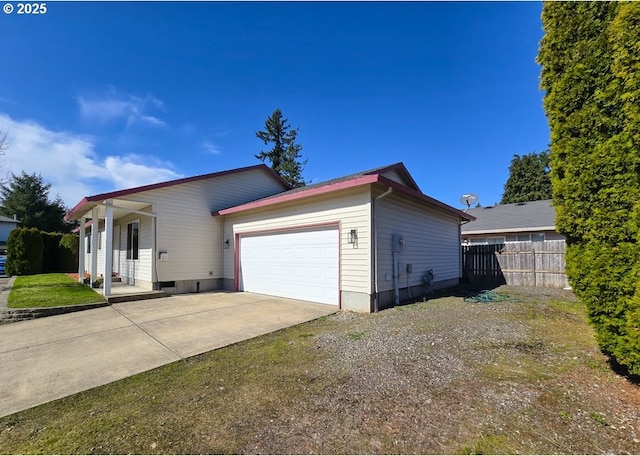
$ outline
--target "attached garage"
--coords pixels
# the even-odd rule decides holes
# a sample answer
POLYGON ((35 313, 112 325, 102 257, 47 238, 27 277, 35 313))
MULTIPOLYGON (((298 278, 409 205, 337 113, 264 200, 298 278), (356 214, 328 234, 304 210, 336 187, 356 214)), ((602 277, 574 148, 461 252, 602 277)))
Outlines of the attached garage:
POLYGON ((239 256, 237 277, 238 281, 237 290, 335 305, 339 305, 339 233, 338 226, 330 226, 298 230, 239 235, 237 241, 239 256))
POLYGON ((223 219, 223 250, 224 289, 236 291, 245 291, 336 305, 345 310, 372 312, 407 299, 413 299, 430 291, 457 284, 461 275, 460 224, 471 217, 422 193, 404 166, 401 163, 294 189, 251 202, 213 212, 213 216, 223 219))

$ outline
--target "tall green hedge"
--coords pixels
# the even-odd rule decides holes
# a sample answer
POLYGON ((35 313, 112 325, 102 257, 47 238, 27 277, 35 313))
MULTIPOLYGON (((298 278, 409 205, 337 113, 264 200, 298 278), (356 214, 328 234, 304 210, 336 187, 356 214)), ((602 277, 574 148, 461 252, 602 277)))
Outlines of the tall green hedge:
POLYGON ((7 258, 5 268, 7 275, 21 275, 56 272, 73 272, 77 271, 79 240, 77 235, 58 233, 43 233, 34 228, 29 229, 23 228, 17 228, 11 232, 7 241, 7 258))
POLYGON ((79 241, 78 235, 68 234, 64 234, 59 243, 59 255, 58 272, 73 272, 77 271, 78 265, 79 241))
POLYGON ((43 252, 43 257, 42 272, 45 273, 60 272, 59 263, 60 265, 60 242, 63 236, 63 233, 53 233, 41 232, 44 247, 43 252))
POLYGON ((640 46, 640 3, 584 2, 548 2, 543 5, 542 17, 545 34, 540 45, 538 61, 542 66, 541 87, 545 91, 544 104, 551 131, 550 161, 557 229, 567 237, 567 274, 576 294, 586 305, 602 350, 632 373, 640 374, 640 46))
POLYGON ((5 270, 8 275, 22 275, 39 274, 42 270, 42 265, 44 245, 40 231, 34 228, 15 228, 9 235, 7 242, 7 257, 5 266, 5 270))

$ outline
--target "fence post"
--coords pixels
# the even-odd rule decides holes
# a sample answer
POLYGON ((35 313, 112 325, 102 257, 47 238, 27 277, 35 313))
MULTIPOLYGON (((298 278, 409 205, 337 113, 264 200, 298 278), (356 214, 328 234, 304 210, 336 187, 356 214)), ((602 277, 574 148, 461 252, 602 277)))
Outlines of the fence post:
POLYGON ((532 242, 531 245, 532 265, 533 282, 533 286, 535 287, 537 286, 536 267, 536 258, 535 243, 532 242))

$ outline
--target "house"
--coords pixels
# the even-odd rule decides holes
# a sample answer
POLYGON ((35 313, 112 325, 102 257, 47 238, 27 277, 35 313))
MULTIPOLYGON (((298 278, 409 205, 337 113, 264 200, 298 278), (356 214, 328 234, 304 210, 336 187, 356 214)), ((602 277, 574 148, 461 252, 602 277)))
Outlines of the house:
POLYGON ((247 291, 335 305, 342 309, 369 312, 425 291, 455 285, 461 277, 460 225, 474 217, 423 194, 403 163, 391 165, 304 187, 292 189, 264 164, 85 197, 64 218, 80 221, 80 246, 85 255, 80 255, 78 272, 90 271, 93 279, 104 274, 104 295, 110 295, 112 273, 126 282, 149 289, 162 289, 175 293, 215 290, 247 291), (89 231, 86 221, 92 220, 89 231))
POLYGON ((6 250, 8 237, 11 231, 16 228, 19 223, 20 223, 15 216, 11 218, 3 216, 0 216, 0 250, 6 250))
POLYGON ((502 244, 508 242, 517 242, 528 241, 535 242, 549 240, 562 240, 566 238, 555 231, 555 210, 550 199, 549 200, 534 201, 474 208, 466 211, 466 213, 475 217, 473 221, 466 223, 462 226, 462 238, 463 244, 471 245, 486 244, 502 244))

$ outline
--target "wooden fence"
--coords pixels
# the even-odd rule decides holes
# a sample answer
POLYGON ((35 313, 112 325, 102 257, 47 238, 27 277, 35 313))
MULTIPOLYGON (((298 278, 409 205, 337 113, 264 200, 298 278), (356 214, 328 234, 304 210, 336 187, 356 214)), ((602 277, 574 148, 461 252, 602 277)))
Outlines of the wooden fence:
POLYGON ((506 284, 511 285, 546 287, 555 288, 564 288, 569 286, 565 273, 565 253, 566 243, 563 239, 559 241, 527 242, 519 242, 491 245, 471 245, 462 247, 463 257, 463 273, 465 282, 470 285, 485 288, 506 284))

